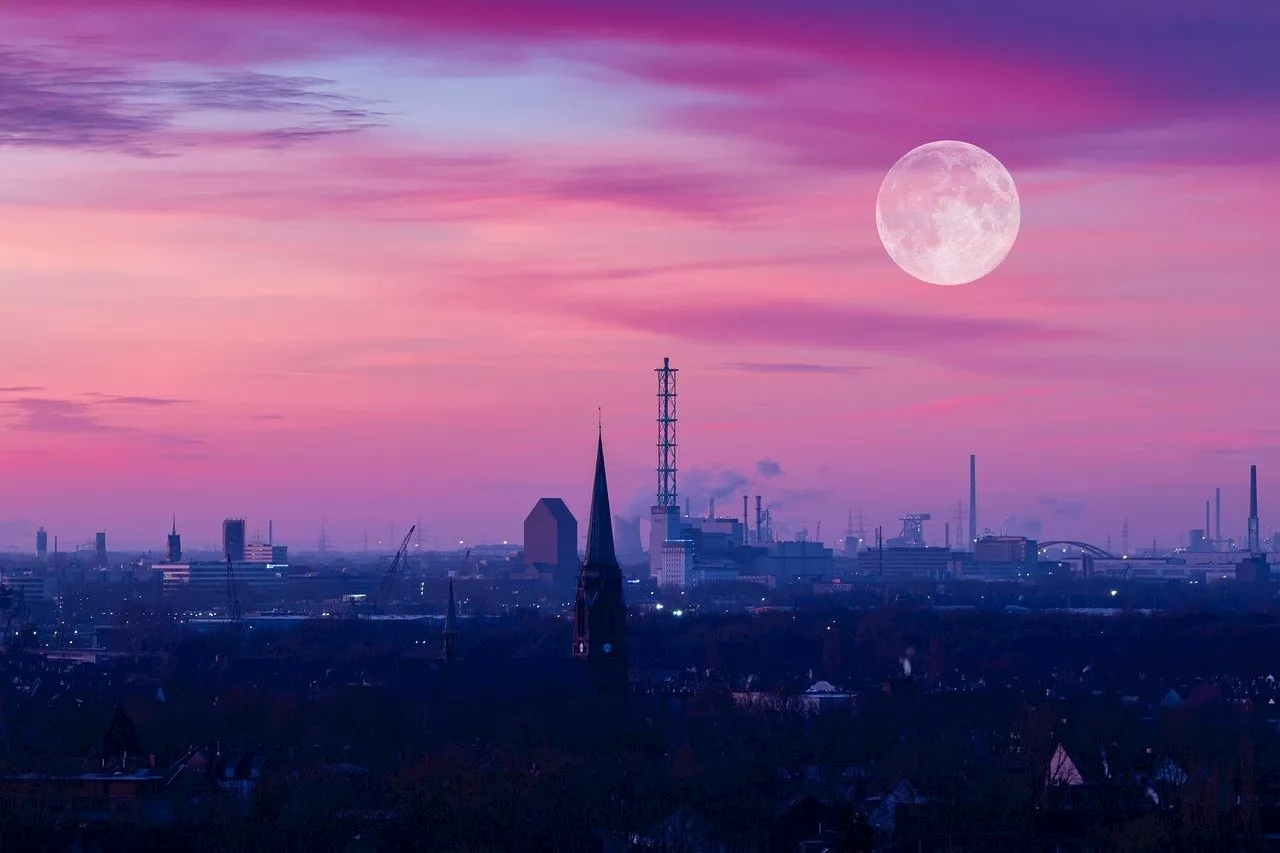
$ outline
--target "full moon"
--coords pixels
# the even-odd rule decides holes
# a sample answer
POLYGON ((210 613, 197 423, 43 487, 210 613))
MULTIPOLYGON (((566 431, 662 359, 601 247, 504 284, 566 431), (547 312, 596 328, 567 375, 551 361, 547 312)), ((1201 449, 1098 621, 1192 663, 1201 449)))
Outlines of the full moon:
POLYGON ((898 160, 885 176, 877 198, 876 219, 879 236, 890 257, 903 271, 920 280, 934 285, 957 285, 972 282, 990 273, 1006 258, 1016 239, 1020 223, 1020 200, 1012 176, 994 156, 975 145, 958 141, 936 141, 917 147, 898 160))

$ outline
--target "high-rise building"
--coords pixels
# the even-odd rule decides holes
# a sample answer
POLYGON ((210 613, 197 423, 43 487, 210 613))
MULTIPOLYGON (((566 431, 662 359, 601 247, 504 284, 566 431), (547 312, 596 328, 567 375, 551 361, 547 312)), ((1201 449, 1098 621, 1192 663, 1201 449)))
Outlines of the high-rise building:
POLYGON ((236 519, 226 519, 223 523, 223 558, 236 562, 243 562, 245 558, 246 542, 245 529, 246 521, 242 518, 236 519))
POLYGON ((1247 549, 1252 554, 1261 553, 1261 543, 1258 510, 1257 465, 1250 465, 1250 512, 1247 523, 1247 549))
POLYGON ((689 586, 695 562, 694 542, 687 540, 674 540, 665 542, 662 547, 662 568, 656 579, 659 587, 683 589, 689 586))
POLYGON ((627 687, 626 610, 623 594, 623 581, 614 546, 601 436, 598 442, 594 483, 588 525, 587 552, 580 571, 574 611, 573 656, 586 662, 590 677, 601 694, 624 695, 627 687))
POLYGON ((578 535, 578 525, 576 519, 561 498, 544 498, 539 500, 526 518, 524 525, 524 558, 526 564, 543 572, 550 572, 555 580, 570 583, 577 576, 579 565, 577 545, 578 535))
POLYGON ((166 561, 170 563, 176 563, 181 562, 182 555, 181 542, 181 538, 176 529, 176 516, 174 516, 171 532, 167 538, 167 546, 166 561))
POLYGON ((106 539, 106 532, 98 532, 95 536, 95 553, 96 565, 99 567, 104 567, 108 565, 108 561, 106 539))
POLYGON ((36 554, 37 558, 42 560, 46 558, 48 551, 48 535, 44 528, 40 527, 37 531, 36 536, 36 554))

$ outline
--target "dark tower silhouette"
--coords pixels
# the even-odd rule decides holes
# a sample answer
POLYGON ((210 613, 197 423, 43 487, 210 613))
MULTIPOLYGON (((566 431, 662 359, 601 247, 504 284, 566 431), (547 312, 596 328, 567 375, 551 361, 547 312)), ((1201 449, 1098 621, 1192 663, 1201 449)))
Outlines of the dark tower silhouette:
POLYGON ((46 558, 48 551, 48 535, 44 528, 40 527, 37 531, 36 536, 36 555, 38 559, 42 560, 46 558))
POLYGON ((978 537, 977 514, 976 469, 976 454, 970 454, 969 461, 969 483, 970 487, 969 506, 969 540, 966 550, 973 552, 978 537))
POLYGON ((181 549, 181 538, 176 529, 176 515, 173 520, 172 532, 168 535, 167 548, 167 561, 171 563, 176 563, 181 561, 182 552, 181 549))
POLYGON ((449 595, 443 634, 443 644, 441 660, 447 662, 459 660, 458 635, 456 621, 456 608, 453 581, 449 582, 449 595))
POLYGON ((1259 525, 1257 481, 1257 465, 1250 465, 1250 511, 1247 532, 1249 553, 1254 554, 1261 553, 1260 529, 1259 525))
POLYGON ((622 578, 614 547, 602 441, 602 435, 598 440, 596 467, 589 518, 586 556, 580 570, 574 614, 573 656, 586 662, 590 677, 602 694, 624 695, 627 687, 626 618, 622 578))
POLYGON ((226 519, 223 523, 223 558, 236 562, 243 562, 245 558, 246 546, 245 519, 226 519))

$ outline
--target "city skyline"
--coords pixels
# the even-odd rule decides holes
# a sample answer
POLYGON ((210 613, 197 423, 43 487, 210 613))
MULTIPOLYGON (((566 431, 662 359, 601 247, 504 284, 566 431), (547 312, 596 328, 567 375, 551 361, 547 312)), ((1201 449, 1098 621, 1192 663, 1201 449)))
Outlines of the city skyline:
POLYGON ((0 310, 7 324, 0 342, 0 542, 32 549, 37 525, 78 545, 107 529, 111 542, 162 551, 173 513, 190 548, 212 540, 224 516, 276 521, 276 540, 306 551, 325 517, 336 547, 359 547, 361 532, 425 522, 428 542, 519 540, 522 518, 540 497, 560 497, 585 520, 596 409, 602 406, 616 513, 642 513, 654 491, 654 367, 667 355, 680 371, 680 493, 701 513, 711 492, 735 515, 744 491, 777 505, 780 524, 838 536, 851 509, 890 529, 899 514, 932 512, 931 540, 967 491, 967 454, 978 454, 980 526, 1102 543, 1128 519, 1132 542, 1171 545, 1203 521, 1203 502, 1223 488, 1223 536, 1243 535, 1249 464, 1259 465, 1263 539, 1280 517, 1269 483, 1280 462, 1280 405, 1260 387, 1280 296, 1273 284, 1280 253, 1264 229, 1277 218, 1277 13, 1264 3, 1083 2, 1066 11, 990 2, 983 13, 946 4, 816 4, 801 16, 782 3, 521 4, 492 0, 453 7, 381 0, 360 4, 274 2, 99 0, 0 12, 0 310), (930 139, 968 139, 997 155, 1016 177, 1024 211, 1017 246, 996 272, 973 284, 943 290, 907 278, 878 245, 872 210, 881 179, 901 154, 930 139))

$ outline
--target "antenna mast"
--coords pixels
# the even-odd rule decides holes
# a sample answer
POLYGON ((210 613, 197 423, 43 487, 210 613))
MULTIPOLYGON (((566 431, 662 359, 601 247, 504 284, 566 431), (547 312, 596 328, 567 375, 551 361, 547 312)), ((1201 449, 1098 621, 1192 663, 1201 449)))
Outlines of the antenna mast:
POLYGON ((662 367, 654 370, 658 375, 658 414, 657 421, 658 479, 657 506, 678 506, 676 454, 677 441, 676 436, 676 374, 678 370, 670 367, 670 359, 664 357, 662 367))

